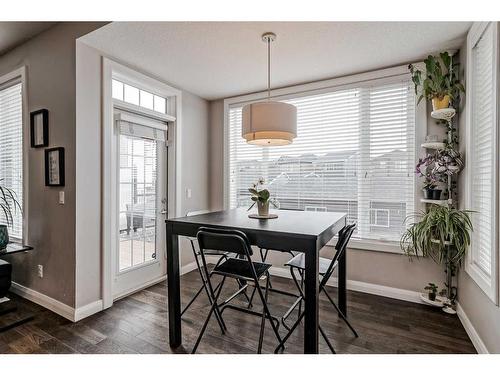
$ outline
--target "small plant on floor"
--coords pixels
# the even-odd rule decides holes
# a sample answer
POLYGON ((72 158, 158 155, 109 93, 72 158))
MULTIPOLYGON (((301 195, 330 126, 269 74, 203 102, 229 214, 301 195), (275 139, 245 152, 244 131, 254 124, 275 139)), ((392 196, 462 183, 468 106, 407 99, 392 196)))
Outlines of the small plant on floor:
POLYGON ((432 283, 428 283, 428 285, 423 289, 428 291, 428 296, 429 300, 434 301, 435 301, 437 293, 438 287, 436 284, 432 283))
POLYGON ((268 189, 264 188, 265 182, 264 178, 260 178, 256 183, 254 183, 252 187, 247 190, 251 193, 251 199, 253 202, 251 206, 247 209, 250 210, 257 203, 258 212, 260 216, 268 216, 269 212, 269 204, 271 203, 275 208, 279 208, 278 202, 273 198, 270 197, 270 193, 268 189))
POLYGON ((14 222, 13 215, 17 209, 21 210, 21 206, 17 199, 16 193, 12 189, 2 186, 2 180, 0 180, 0 210, 3 214, 6 224, 0 224, 0 250, 4 250, 9 242, 8 226, 13 226, 14 222))

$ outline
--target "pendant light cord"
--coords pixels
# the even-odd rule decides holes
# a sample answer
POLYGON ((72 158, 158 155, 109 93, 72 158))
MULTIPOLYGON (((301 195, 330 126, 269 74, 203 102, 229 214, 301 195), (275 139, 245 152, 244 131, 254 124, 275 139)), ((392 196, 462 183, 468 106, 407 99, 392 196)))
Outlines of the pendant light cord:
POLYGON ((267 40, 268 48, 268 102, 270 99, 270 73, 271 75, 270 68, 270 46, 271 40, 269 39, 267 40))

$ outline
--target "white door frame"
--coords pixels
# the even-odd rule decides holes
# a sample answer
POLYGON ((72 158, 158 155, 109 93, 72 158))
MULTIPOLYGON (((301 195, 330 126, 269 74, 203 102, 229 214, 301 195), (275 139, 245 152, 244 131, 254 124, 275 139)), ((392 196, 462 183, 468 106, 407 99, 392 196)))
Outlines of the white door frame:
MULTIPOLYGON (((117 156, 113 130, 114 124, 113 110, 114 102, 112 95, 112 78, 116 77, 123 81, 152 92, 167 98, 167 109, 168 115, 162 117, 169 123, 168 140, 169 144, 168 151, 168 174, 167 178, 168 184, 168 195, 167 199, 168 217, 180 216, 182 195, 177 193, 181 191, 181 170, 180 166, 181 158, 181 117, 182 95, 181 91, 149 76, 129 68, 103 56, 102 61, 102 96, 103 100, 102 121, 102 178, 103 184, 101 201, 102 205, 102 221, 101 236, 102 258, 102 297, 104 310, 113 305, 113 292, 112 255, 117 246, 115 232, 117 227, 115 211, 117 197, 115 193, 117 176, 116 163, 117 156)), ((137 107, 136 109, 144 114, 154 116, 155 114, 144 111, 137 107)), ((125 102, 120 105, 129 107, 125 102)))

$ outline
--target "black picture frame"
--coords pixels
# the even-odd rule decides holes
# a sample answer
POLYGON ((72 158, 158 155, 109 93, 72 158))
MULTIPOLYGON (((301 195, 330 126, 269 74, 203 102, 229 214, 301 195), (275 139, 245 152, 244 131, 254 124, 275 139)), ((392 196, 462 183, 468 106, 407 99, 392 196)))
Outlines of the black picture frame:
POLYGON ((41 110, 34 111, 30 113, 30 131, 31 147, 34 148, 47 147, 49 142, 49 128, 48 130, 49 122, 49 115, 47 109, 39 109, 41 110), (36 135, 37 129, 35 128, 36 124, 36 120, 37 116, 42 116, 42 127, 43 139, 42 143, 36 143, 37 139, 36 135))
POLYGON ((65 186, 65 178, 64 147, 54 147, 56 148, 45 149, 45 186, 65 186), (53 155, 54 159, 50 159, 53 155), (56 153, 58 158, 55 158, 56 153))

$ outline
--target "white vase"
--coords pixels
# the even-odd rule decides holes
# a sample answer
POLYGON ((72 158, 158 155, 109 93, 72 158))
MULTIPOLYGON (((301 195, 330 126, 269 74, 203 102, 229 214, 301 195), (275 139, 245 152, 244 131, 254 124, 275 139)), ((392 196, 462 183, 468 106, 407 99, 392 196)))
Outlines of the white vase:
POLYGON ((259 201, 257 201, 258 215, 261 216, 269 216, 269 201, 263 203, 259 201))

